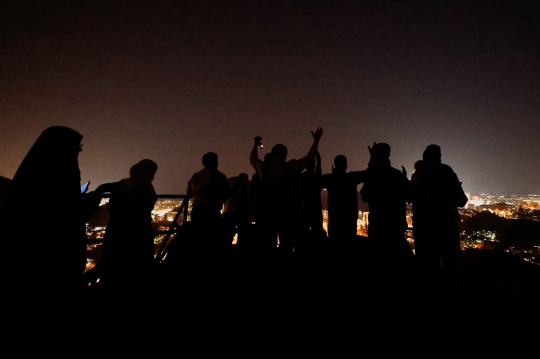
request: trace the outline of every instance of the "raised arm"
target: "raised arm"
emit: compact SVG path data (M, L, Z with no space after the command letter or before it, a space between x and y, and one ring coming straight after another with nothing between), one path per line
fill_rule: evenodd
M261 143L262 139L259 135L254 138L254 144L250 154L250 163L255 170L259 175L260 176L262 176L263 161L260 160L258 156L258 152L259 144Z
M315 175L318 179L319 178L322 176L322 171L321 158L320 153L317 152L316 157L316 162Z
M322 138L323 131L322 127L317 127L317 129L315 132L311 131L314 141L307 155L297 161L295 165L295 172L301 173L309 164L312 159L317 155L318 151L318 147L321 136Z

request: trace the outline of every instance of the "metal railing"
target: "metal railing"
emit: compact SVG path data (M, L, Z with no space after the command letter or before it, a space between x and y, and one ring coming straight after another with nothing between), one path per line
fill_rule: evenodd
M170 225L168 229L163 231L153 231L152 234L154 238L160 235L165 235L162 241L159 249L155 255L155 259L156 263L161 263L171 247L172 243L173 235L177 235L182 224L186 223L188 216L189 196L180 194L161 194L157 195L157 199L180 199L181 201L180 207ZM103 243L102 237L98 239L88 239L86 244L99 244ZM110 198L110 195L104 194L101 198Z

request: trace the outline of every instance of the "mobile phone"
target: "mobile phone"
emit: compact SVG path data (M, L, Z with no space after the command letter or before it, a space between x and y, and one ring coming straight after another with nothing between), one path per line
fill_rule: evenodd
M90 182L91 181L88 181L82 185L80 189L81 190L81 194L86 192L88 189Z
M263 148L263 144L261 140L259 143L260 144L258 144L260 149L262 149Z

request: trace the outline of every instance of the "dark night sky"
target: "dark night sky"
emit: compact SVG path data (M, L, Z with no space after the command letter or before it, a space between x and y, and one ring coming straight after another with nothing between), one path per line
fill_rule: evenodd
M346 154L350 170L365 169L368 159L367 146L376 141L391 144L393 167L405 166L410 174L426 146L434 142L442 147L443 161L453 167L468 192L519 194L540 193L540 37L539 6L527 7L516 2L449 2L421 1L402 6L401 2L308 1L224 1L225 6L203 1L158 1L142 2L76 1L18 1L3 1L0 10L0 176L11 177L38 135L48 126L67 125L83 134L84 149L79 158L82 181L92 180L91 190L101 183L125 178L131 165L144 158L154 159L160 165L154 184L158 193L184 193L190 175L202 168L201 156L210 150L219 153L220 170L228 176L253 172L248 161L254 135L262 135L266 151L279 142L289 147L289 159L304 156L312 141L310 131L321 125L325 129L320 147L324 172L329 172L334 155Z

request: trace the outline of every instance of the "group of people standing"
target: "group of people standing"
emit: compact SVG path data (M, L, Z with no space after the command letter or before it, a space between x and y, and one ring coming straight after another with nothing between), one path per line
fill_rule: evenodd
M283 144L277 144L261 160L259 153L263 139L256 135L250 155L250 162L254 170L250 186L250 206L244 206L243 222L235 222L241 245L243 237L251 241L255 240L268 251L278 251L288 253L301 251L305 239L327 237L323 229L321 195L322 188L328 189L328 235L331 241L346 241L357 236L358 198L357 185L363 184L360 194L363 201L369 204L368 237L395 260L411 261L414 255L405 237L407 203L412 204L414 213L415 254L420 268L434 276L439 275L443 270L452 271L458 267L459 247L459 216L457 208L465 205L467 200L457 176L449 166L441 163L441 151L438 145L429 145L423 153L423 159L417 162L410 181L403 166L401 171L391 166L390 157L391 147L385 143L375 143L372 147L368 146L370 159L366 169L361 171L347 171L347 158L343 155L335 156L332 173L322 175L321 160L318 148L323 132L322 127L312 132L313 143L303 158L287 160L288 150ZM208 153L203 158L204 169L194 175L188 183L188 194L193 196L192 221L206 228L217 228L222 219L220 211L235 193L235 188L228 185L225 175L218 171L217 153ZM255 239L251 239L253 231L243 236L243 228L247 228L248 220L257 227ZM243 175L236 183L247 181L247 175ZM212 156L213 162L204 161L206 156ZM224 220L230 214L225 206Z
M360 195L369 205L368 237L397 258L413 257L412 252L404 236L406 229L406 203L412 203L416 254L419 263L427 272L439 274L442 269L457 268L459 246L458 215L457 208L465 205L467 200L456 175L450 167L441 163L441 149L435 145L428 146L409 181L406 171L393 168L390 162L390 145L376 142L369 150L370 160L365 170L348 172L346 156L340 155L335 157L331 173L323 175L318 146L324 132L321 127L312 132L313 142L306 155L299 159L287 159L288 151L284 145L277 143L262 161L259 156L263 138L255 137L249 161L255 172L250 182L245 172L231 181L218 170L218 154L210 152L202 157L203 169L195 173L188 183L187 194L192 197L191 223L203 233L204 240L223 249L231 245L231 236L238 232L239 243L255 241L263 251L289 253L301 251L306 240L328 236L322 227L321 189L328 189L328 235L331 241L346 241L356 236L358 213L357 185L363 184ZM103 241L102 281L111 285L135 285L150 272L154 252L151 222L151 212L157 199L152 183L158 165L149 159L140 161L131 168L129 177L116 182L99 185L94 192L81 193L78 156L82 148L82 135L67 127L55 126L44 131L24 159L5 193L0 212L0 236L7 249L3 264L8 275L4 282L16 287L63 288L80 286L86 263L86 233L85 224L97 208L104 193L110 193L109 209L111 216ZM52 233L51 224L62 220L62 230ZM21 214L32 212L31 220Z

